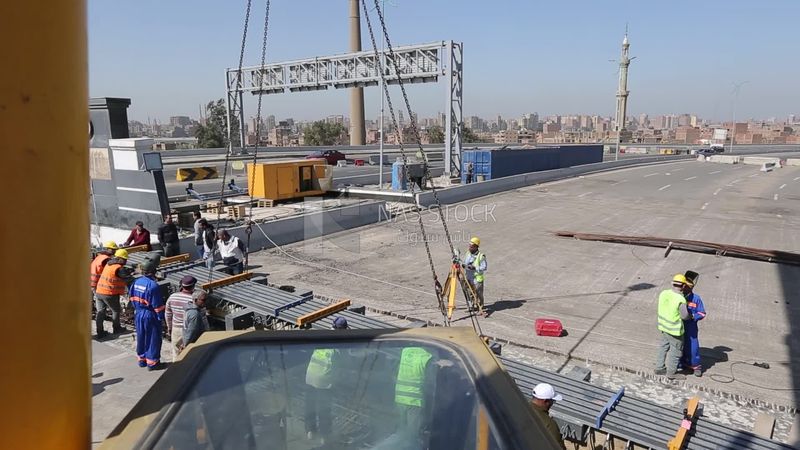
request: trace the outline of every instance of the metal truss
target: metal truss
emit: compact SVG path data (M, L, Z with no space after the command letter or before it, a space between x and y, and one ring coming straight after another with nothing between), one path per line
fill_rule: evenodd
M462 112L462 44L451 41L443 41L433 43L407 46L394 48L397 66L386 64L388 51L379 52L377 59L373 50L269 64L262 66L243 67L240 72L235 68L226 70L226 87L229 125L231 117L239 117L241 142L244 142L245 128L243 101L243 92L262 95L347 88L378 86L380 82L379 66L384 68L386 82L390 84L407 83L434 83L444 76L448 83L445 132L446 136L445 147L446 172L457 174L461 148L461 136L463 127Z

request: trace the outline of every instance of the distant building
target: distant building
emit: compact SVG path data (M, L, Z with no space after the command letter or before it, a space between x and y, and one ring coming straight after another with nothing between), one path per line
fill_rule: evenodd
M676 129L675 136L675 143L691 144L695 144L699 141L701 134L700 129L694 127L686 126L681 126Z
M181 127L186 126L191 124L192 122L191 118L187 116L171 116L169 120L170 125L174 127Z
M543 133L547 134L556 133L560 131L561 131L561 125L560 123L552 122L548 122L544 124L543 129Z
M640 128L645 128L649 127L650 123L648 115L644 113L642 113L641 115L640 113L638 120L638 124Z
M274 115L270 115L267 117L266 124L266 131L270 131L276 127L276 120Z

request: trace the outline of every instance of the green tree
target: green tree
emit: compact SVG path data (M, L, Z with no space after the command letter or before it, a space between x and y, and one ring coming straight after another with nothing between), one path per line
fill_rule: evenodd
M479 138L471 128L465 127L463 127L462 136L462 142L467 143L474 143L479 142Z
M431 144L435 144L444 143L445 136L442 128L438 126L432 126L427 129L428 139Z
M205 110L206 115L205 122L198 125L195 131L195 137L198 138L198 147L203 148L223 148L227 147L229 143L227 137L227 107L223 98L207 103ZM240 146L239 125L238 118L234 116L232 119L232 139L234 148Z
M334 123L328 123L324 121L315 121L304 129L304 144L313 146L336 145L341 143L346 134L346 130L343 125Z

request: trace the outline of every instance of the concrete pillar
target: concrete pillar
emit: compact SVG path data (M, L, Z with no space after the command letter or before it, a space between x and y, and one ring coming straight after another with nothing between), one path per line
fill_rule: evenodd
M363 88L351 88L350 111L350 145L365 145L365 130L364 107ZM361 45L360 12L359 8L360 4L360 0L350 0L350 52L358 52L362 50Z

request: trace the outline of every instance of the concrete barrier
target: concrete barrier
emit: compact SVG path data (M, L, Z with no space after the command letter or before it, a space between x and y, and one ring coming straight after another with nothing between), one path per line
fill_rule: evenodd
M250 252L270 248L274 246L259 229L263 230L276 245L285 245L379 222L390 217L384 201L375 201L367 200L362 203L313 212L262 223L253 226L250 243ZM341 240L335 238L330 241L345 250L357 251L358 241L344 236ZM195 253L196 246L193 237L189 237L180 240L181 251ZM237 236L243 242L248 242L244 225L225 229L233 236Z
M774 157L742 157L742 163L748 165L757 165L761 166L767 163L774 163L778 167L780 167L780 158Z
M789 158L784 161L786 161L785 165L790 166L800 166L800 159L796 158Z
M737 164L741 162L742 157L737 155L709 155L706 160L710 162L716 163L731 164Z
M577 166L566 168L535 172L453 187L437 190L437 195L441 204L453 204L476 198L542 183L594 173L641 165L649 165L655 163L671 162L694 159L680 156L660 156L662 157L636 158ZM424 208L436 204L432 191L427 191L417 194L417 203Z

